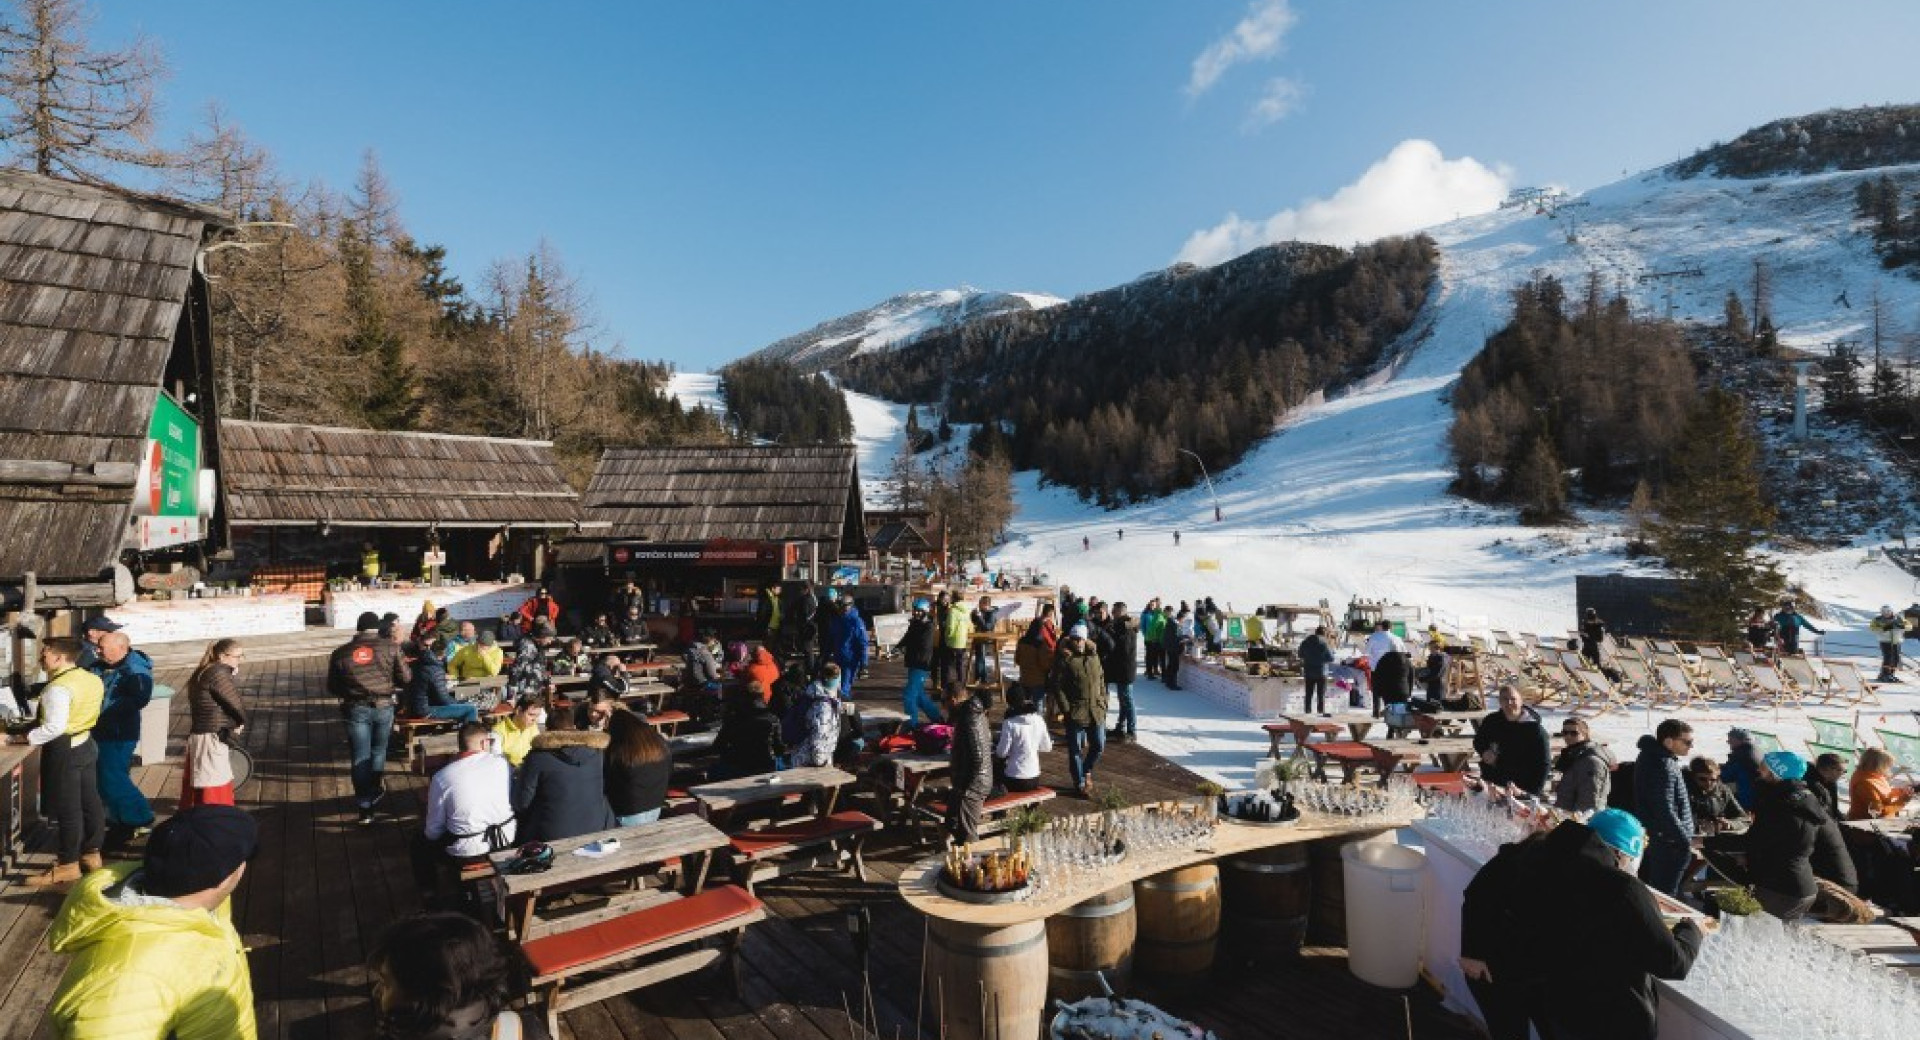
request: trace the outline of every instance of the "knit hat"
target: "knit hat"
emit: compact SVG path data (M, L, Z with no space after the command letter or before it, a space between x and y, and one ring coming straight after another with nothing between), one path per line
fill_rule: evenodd
M1076 622L1069 630L1068 637L1084 639L1089 637L1089 627L1083 622Z
M1800 780L1805 776L1808 767L1805 759L1796 753L1785 751L1773 751L1763 756L1763 760L1769 770L1780 779L1788 781Z
M356 629L362 632L377 631L381 625L380 616L368 610L359 615L356 624Z
M1594 814L1587 824L1607 845L1630 857L1638 857L1643 853L1646 845L1646 834L1643 825L1631 814L1621 809L1607 809Z
M172 898L216 888L242 864L251 859L258 847L258 825L248 813L232 806L202 805L178 812L157 827L149 837L144 858L144 891L149 895Z
M927 611L930 607L929 602L924 598L920 598L913 601L912 609L916 611Z

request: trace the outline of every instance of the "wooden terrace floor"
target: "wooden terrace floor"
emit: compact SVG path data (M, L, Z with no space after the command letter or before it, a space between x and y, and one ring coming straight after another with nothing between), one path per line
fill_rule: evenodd
M355 826L346 773L344 732L322 689L325 658L254 653L241 680L255 723L248 736L259 770L240 798L262 823L262 849L236 897L235 917L250 947L261 1037L273 1040L359 1040L373 1034L362 960L383 925L419 907L407 860L408 835L417 827L424 781L390 763L388 815L369 828ZM855 1022L866 1020L880 1038L940 1037L932 997L920 992L923 921L896 896L892 882L919 853L900 837L883 834L869 851L870 882L835 874L801 874L759 886L773 914L750 930L742 952L742 992L735 997L714 977L678 981L567 1013L562 1036L588 1040L839 1040L863 1035ZM1406 994L1375 989L1347 974L1342 950L1311 949L1296 964L1218 980L1200 993L1162 997L1161 1005L1213 1028L1222 1040L1285 1040L1289 1038L1470 1038L1479 1034L1423 990ZM39 1021L65 964L43 942L59 899L13 884L0 894L0 1040L50 1035ZM1110 746L1098 776L1136 801L1187 796L1198 778L1136 746ZM163 815L173 808L181 776L175 763L136 769L137 779ZM859 691L862 700L896 706L901 672L882 662ZM872 917L871 949L858 949L847 922L863 910ZM1064 788L1064 752L1046 755L1046 783ZM1049 804L1057 812L1086 812L1090 803L1066 795ZM184 697L172 715L176 752L186 727ZM159 681L182 688L186 670L167 665ZM25 869L42 870L50 858L43 850Z

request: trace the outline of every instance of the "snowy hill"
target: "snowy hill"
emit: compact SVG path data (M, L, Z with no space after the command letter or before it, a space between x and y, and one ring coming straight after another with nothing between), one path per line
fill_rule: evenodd
M1207 595L1245 610L1266 602L1329 600L1338 610L1354 594L1426 606L1453 624L1561 631L1571 622L1575 574L1630 571L1613 516L1589 516L1585 528L1543 530L1518 526L1511 511L1477 505L1446 494L1451 472L1444 439L1451 417L1444 395L1463 367L1510 314L1510 289L1535 273L1553 274L1577 287L1592 269L1644 310L1703 322L1717 321L1728 289L1750 295L1756 257L1771 271L1774 316L1786 344L1809 349L1862 333L1876 287L1892 315L1920 314L1920 283L1881 270L1866 236L1853 231L1853 187L1865 177L1920 178L1920 167L1749 179L1679 179L1657 172L1617 182L1547 212L1516 208L1460 220L1429 230L1442 247L1441 286L1388 369L1342 397L1293 411L1241 465L1213 477L1225 520L1214 524L1210 494L1204 486L1149 503L1107 512L1023 473L1017 479L1019 511L996 564L1035 569L1074 586L1137 605L1156 595L1178 599ZM1913 577L1864 550L1900 533L1862 531L1852 549L1782 556L1787 572L1835 611L1841 627L1858 627L1881 602L1912 602L1920 592ZM1817 414L1813 450L1842 460L1869 452L1847 437L1823 443ZM905 406L877 410L867 398L855 419L899 424ZM1641 279L1643 275L1694 268L1700 277ZM1913 489L1898 481L1887 494L1911 496ZM869 475L885 463L862 458Z
M748 356L754 360L784 360L810 373L827 369L850 357L901 345L930 330L1013 311L1040 310L1066 302L1047 294L994 292L964 287L954 290L906 292L867 309L826 321L808 330L780 340Z

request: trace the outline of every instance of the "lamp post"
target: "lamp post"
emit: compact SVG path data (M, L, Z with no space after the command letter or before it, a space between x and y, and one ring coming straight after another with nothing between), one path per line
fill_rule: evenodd
M1222 522L1223 514L1204 462L1199 455L1192 451L1185 449L1175 449L1180 453L1193 457L1202 470L1203 478L1213 502L1215 522Z

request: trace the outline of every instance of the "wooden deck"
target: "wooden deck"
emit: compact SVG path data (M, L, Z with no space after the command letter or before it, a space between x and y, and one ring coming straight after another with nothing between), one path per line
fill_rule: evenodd
M418 908L406 854L408 836L417 825L424 781L389 763L387 815L371 828L355 826L346 773L344 732L322 691L323 657L260 654L241 677L254 724L247 737L259 771L240 799L262 822L262 850L236 897L235 916L250 949L262 1038L358 1040L373 1032L362 963L366 949L384 924ZM890 833L869 846L870 882L835 874L805 874L763 883L759 889L773 915L750 930L742 952L742 991L736 998L714 977L672 983L567 1013L562 1034L580 1040L842 1040L863 1035L856 1022L866 1021L879 1038L938 1037L937 994L923 994L919 976L925 935L922 920L894 893L893 880L920 852ZM1214 1028L1222 1040L1281 1038L1470 1038L1478 1035L1468 1023L1440 1009L1431 994L1381 991L1351 978L1340 950L1312 950L1295 965L1221 979L1201 993L1162 997L1162 1006ZM59 898L12 885L0 898L0 1040L49 1035L38 1023L64 965L43 943ZM1190 795L1198 778L1136 746L1110 746L1097 777L1137 801ZM164 816L174 805L180 777L175 764L137 769L138 780ZM896 706L901 673L882 663L859 691L866 702ZM1045 755L1045 782L1065 787L1064 751ZM1090 804L1069 794L1046 804L1056 813L1084 812ZM872 922L865 950L848 923L864 913ZM174 705L176 748L186 725L184 699ZM160 681L184 687L185 669L167 667ZM28 869L45 867L43 854Z

